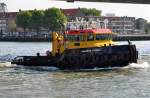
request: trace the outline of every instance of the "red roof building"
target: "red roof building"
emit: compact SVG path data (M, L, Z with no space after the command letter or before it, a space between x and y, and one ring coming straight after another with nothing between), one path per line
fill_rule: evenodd
M79 11L79 9L62 9L63 13L67 16L75 16Z
M82 12L81 13L80 8L76 8L74 9L61 9L63 13L67 16L68 20L68 21L75 20L76 17L83 17L84 16Z
M17 14L17 12L0 12L0 31L2 34L8 32L10 32L12 28L11 26L13 25L11 23L15 21Z
M16 18L18 12L0 12L0 19L3 18Z

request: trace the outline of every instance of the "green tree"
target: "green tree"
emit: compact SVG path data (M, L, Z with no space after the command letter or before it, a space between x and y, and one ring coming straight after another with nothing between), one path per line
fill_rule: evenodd
M21 27L25 30L23 31L26 32L26 29L31 27L31 21L32 13L28 11L22 11L17 14L16 22L17 26Z
M60 31L64 25L67 21L67 17L63 14L61 10L57 8L50 8L46 10L45 9L44 23L45 27L49 29L49 30L56 31Z
M38 10L34 9L36 10L32 11L31 23L31 27L36 30L38 37L39 35L40 29L43 25L43 22L44 12L40 10Z
M146 26L145 33L148 34L150 33L150 23L147 23Z
M101 16L101 11L94 8L86 9L88 8L81 8L80 11L86 16Z
M137 29L145 31L147 23L147 20L146 20L142 18L138 18L137 20L136 18L136 29Z

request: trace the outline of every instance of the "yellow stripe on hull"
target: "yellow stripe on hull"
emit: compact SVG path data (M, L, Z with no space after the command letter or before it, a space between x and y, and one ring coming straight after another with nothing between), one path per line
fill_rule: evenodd
M113 45L113 41L111 40L102 40L100 41L82 41L78 42L80 41L75 41L71 42L71 41L66 42L66 48L69 49L83 48L95 47L99 47L106 46Z

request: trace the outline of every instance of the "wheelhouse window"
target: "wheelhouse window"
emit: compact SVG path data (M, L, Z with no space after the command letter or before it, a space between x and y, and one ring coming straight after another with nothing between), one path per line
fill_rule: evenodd
M87 36L87 41L93 41L94 39L94 35L89 33Z
M71 41L84 41L84 37L83 34L79 34L81 35L66 35L65 38L66 40Z
M65 40L70 41L71 41L75 40L73 35L66 35L65 38Z
M81 35L78 35L79 39L79 41L84 41L84 37L82 33Z
M112 35L110 34L96 34L96 40L112 40Z

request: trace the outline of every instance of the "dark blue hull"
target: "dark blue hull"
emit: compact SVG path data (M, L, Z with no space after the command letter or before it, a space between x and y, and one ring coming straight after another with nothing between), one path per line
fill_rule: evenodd
M22 65L27 66L49 66L56 67L62 69L90 69L95 67L99 68L114 67L120 67L128 65L130 63L136 63L138 58L138 53L136 49L135 45L117 45L115 46L109 46L97 48L98 47L79 49L65 50L65 52L61 55L56 57L50 56L23 56L15 58L12 62L12 64Z

